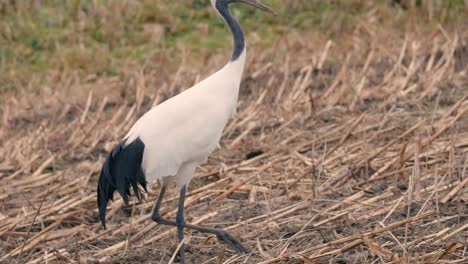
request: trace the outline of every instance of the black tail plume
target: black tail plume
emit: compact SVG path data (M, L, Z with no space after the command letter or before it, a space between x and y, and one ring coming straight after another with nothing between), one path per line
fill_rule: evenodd
M97 189L97 203L101 222L104 228L106 228L106 209L109 200L113 200L113 194L116 189L124 201L128 206L128 196L130 193L130 184L136 196L141 202L141 194L137 184L140 184L146 192L147 191L146 187L147 183L143 172L141 166L145 144L138 138L126 145L126 140L115 146L107 158L103 165L100 176Z

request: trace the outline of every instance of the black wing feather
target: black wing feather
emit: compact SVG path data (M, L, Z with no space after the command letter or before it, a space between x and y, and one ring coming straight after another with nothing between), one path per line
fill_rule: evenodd
M130 195L130 184L136 196L141 202L141 194L137 184L140 184L146 192L147 191L146 186L147 182L141 167L145 145L140 138L138 138L127 145L125 140L114 147L104 163L101 172L97 189L97 202L102 225L106 228L105 220L108 201L113 199L113 194L116 189L124 201L128 206L128 195Z

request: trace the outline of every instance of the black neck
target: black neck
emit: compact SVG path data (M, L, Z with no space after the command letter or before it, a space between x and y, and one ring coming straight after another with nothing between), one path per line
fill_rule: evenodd
M231 61L233 61L237 60L244 50L245 48L245 43L244 34L239 24L232 16L229 10L228 5L228 1L226 1L220 0L222 1L217 1L216 6L217 9L228 25L233 35L234 43L234 50L232 56Z

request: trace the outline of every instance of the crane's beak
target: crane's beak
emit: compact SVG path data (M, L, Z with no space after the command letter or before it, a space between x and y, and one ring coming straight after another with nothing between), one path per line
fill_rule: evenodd
M238 0L238 2L244 3L255 7L263 11L274 14L276 13L269 7L263 4L257 0Z

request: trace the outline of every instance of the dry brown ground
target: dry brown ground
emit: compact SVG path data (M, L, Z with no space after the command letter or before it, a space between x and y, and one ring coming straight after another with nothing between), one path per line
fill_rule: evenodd
M468 197L468 32L448 33L441 28L427 35L381 33L377 28L361 25L341 43L333 43L318 37L294 36L279 41L273 50L251 50L240 98L237 117L228 123L219 149L198 170L189 190L186 213L188 221L229 230L254 251L249 255L236 255L213 237L187 230L189 248L188 261L195 263L467 263ZM197 67L181 66L173 75L164 69L165 58L152 64L130 68L121 76L111 79L80 79L72 74L51 76L55 93L5 95L1 111L0 191L0 263L168 263L177 246L174 229L152 223L150 213L159 189L157 184L151 187L143 202L126 207L119 197L109 207L107 232L100 227L96 205L96 181L105 155L139 117L153 105L179 92L200 78L200 70L206 75L223 64L226 54L211 57ZM167 216L174 217L177 195L174 190L167 197L163 210Z

